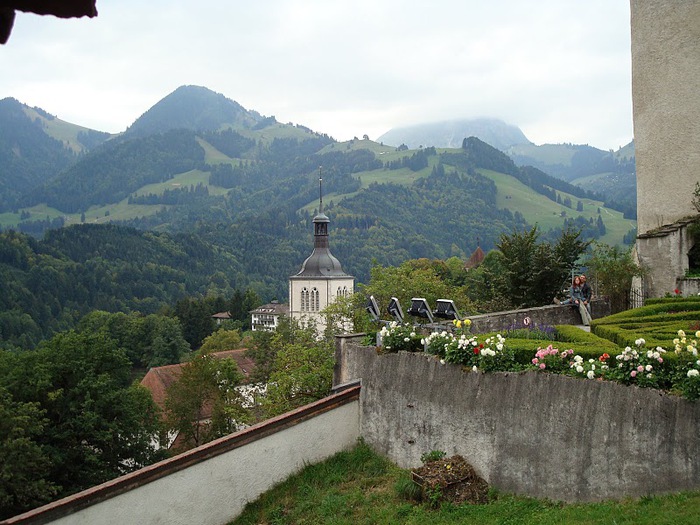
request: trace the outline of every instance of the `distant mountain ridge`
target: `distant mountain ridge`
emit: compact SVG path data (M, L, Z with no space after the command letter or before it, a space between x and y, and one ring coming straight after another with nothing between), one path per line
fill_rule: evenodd
M602 150L586 145L564 144L549 144L537 145L531 142L517 126L510 125L498 119L481 118L477 119L463 119L421 124L392 129L379 137L376 141L394 146L406 145L410 150L422 147L459 148L467 137L475 137L510 156L518 166L531 166L555 177L580 186L585 189L598 192L624 205L628 215L633 214L636 206L636 184L634 150L633 142L615 152Z
M499 119L487 118L480 118L476 119L460 119L429 123L391 129L376 139L379 142L395 146L406 145L410 149L433 146L437 147L460 148L464 138L473 136L502 151L513 145L532 144L518 127L506 123Z
M478 177L477 169L485 169L518 178L521 164L539 166L550 163L576 168L609 153L585 146L559 145L549 154L550 148L532 145L518 128L493 119L477 119L471 131L453 122L443 133L459 144L445 152L426 146L414 149L401 148L358 139L342 143L300 125L284 124L246 108L220 94L199 86L181 86L146 111L125 131L68 160L65 168L21 191L14 217L0 217L6 225L18 224L25 232L39 233L45 229L79 221L102 222L122 221L144 228L186 231L199 220L197 213L214 221L232 222L244 216L249 218L270 212L293 222L297 214L313 207L318 166L322 166L329 204L351 198L360 207L373 181L409 187L430 175L433 170L454 162L459 176ZM470 159L464 160L465 144L487 143L477 136L461 137L462 133L479 130L496 129L499 135L519 144L509 147L510 158L490 144L489 150L472 147ZM555 190L580 198L575 190L542 178L547 170L532 181L518 180L551 199ZM32 132L46 139L48 123L58 120L35 107L33 121L23 117ZM365 212L360 217L348 208L349 225L372 225L377 219ZM513 200L504 200L498 207L517 211ZM528 162L513 163L515 150ZM538 154L547 153L538 165ZM512 219L504 215L504 226ZM567 211L557 208L555 215ZM591 195L590 199L608 200ZM6 127L0 118L0 129ZM548 227L557 227L548 220Z
M226 125L234 129L251 128L265 119L257 112L247 110L236 102L227 98L223 95L212 91L205 87L189 85L179 87L148 110L142 115L126 130L125 135L130 136L144 136L155 133L160 133L174 129L186 129L194 131L217 131Z

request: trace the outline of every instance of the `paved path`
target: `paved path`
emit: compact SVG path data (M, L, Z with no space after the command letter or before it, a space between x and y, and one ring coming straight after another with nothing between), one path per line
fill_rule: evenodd
M577 327L587 332L590 332L590 326L580 325L574 325Z

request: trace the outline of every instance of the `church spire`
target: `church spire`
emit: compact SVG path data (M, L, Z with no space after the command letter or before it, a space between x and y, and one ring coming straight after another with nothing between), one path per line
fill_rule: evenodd
M323 214L323 210L322 191L322 166L319 166L319 214Z

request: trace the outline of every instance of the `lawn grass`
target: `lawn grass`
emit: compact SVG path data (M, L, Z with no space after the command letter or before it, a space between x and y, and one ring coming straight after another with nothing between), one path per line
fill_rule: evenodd
M413 501L404 496L410 474L372 451L368 445L360 442L352 450L340 453L321 463L307 467L261 496L257 501L250 503L231 525L320 524L332 525L395 524L421 525L426 524L476 524L485 525L508 524L531 525L566 524L633 524L637 525L696 524L700 515L700 492L691 492L629 500L582 504L567 504L492 492L490 503L485 505L457 505L445 504L434 510L426 503Z

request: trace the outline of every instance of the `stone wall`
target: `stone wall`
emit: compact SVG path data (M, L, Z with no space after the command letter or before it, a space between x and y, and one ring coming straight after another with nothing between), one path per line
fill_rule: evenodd
M695 212L690 202L695 185L699 179L700 150L700 0L631 0L631 31L632 87L637 187L638 232L641 234L672 223Z
M689 267L688 253L694 244L688 232L688 226L692 220L686 219L656 230L638 236L637 243L637 255L639 263L650 270L644 281L647 294L652 297L661 297L667 294L673 294L676 289L687 288L680 283ZM692 285L688 285L687 295L691 294Z
M421 354L406 353L378 355L374 347L360 347L360 339L348 337L338 340L336 381L342 382L361 377L361 436L378 452L405 468L420 466L420 454L433 450L444 450L448 455L461 454L491 484L503 491L560 501L576 502L616 499L700 488L700 441L699 437L700 403L691 402L653 390L537 372L487 374L462 371L458 365L442 365L435 358Z
M468 317L472 321L471 332L476 333L482 333L539 326L570 325L579 325L583 323L577 307L565 305L547 305L547 306L500 312L496 312ZM604 299L595 299L591 301L592 319L610 315L610 306L608 301Z
M688 265L689 238L678 222L697 213L691 203L695 186L700 177L700 0L631 0L631 29L632 85L637 188L637 219L639 236L636 247L639 261L648 269L648 275L644 280L644 289L649 296L660 297L677 289Z

